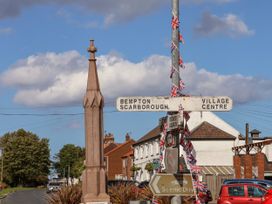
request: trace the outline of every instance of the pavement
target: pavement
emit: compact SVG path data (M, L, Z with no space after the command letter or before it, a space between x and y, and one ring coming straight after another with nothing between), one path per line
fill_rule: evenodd
M30 190L16 191L16 192L11 194L0 200L0 204L47 204L46 198L47 196L46 191L43 189L34 189Z

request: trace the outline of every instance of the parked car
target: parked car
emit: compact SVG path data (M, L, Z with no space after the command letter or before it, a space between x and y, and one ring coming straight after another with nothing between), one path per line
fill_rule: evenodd
M62 186L64 186L64 183L63 182L53 181L51 183L50 181L47 185L47 193L55 192L61 189Z
M263 196L262 200L262 204L272 204L272 189L268 190L266 194Z
M233 184L223 184L220 191L219 196L217 200L217 204L239 204L244 203L244 204L248 203L253 204L261 204L262 200L262 197L267 193L268 189L260 185L251 183L237 183Z
M268 180L254 179L227 179L225 180L224 180L223 184L228 184L243 183L252 183L256 184L261 185L264 187L270 189L268 188L272 188L272 181Z

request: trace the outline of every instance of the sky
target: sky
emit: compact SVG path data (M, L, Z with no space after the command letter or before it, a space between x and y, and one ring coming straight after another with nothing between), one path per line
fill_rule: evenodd
M52 155L56 154L64 144L73 144L83 146L85 141L82 103L87 83L88 61L89 54L87 50L90 39L94 39L98 50L96 54L98 71L102 94L105 98L104 117L104 132L114 134L116 142L123 142L127 132L136 140L158 125L158 119L167 113L156 113L118 112L115 107L116 98L122 96L166 96L170 95L171 33L171 0L77 0L0 0L0 135L23 128L34 133L43 138L49 138ZM215 113L243 134L245 133L245 123L249 123L250 130L257 129L261 131L261 136L272 136L271 124L272 120L272 39L271 14L272 0L180 0L180 29L185 41L179 48L186 67L180 73L186 87L184 91L188 94L199 96L230 96L235 104L231 112Z

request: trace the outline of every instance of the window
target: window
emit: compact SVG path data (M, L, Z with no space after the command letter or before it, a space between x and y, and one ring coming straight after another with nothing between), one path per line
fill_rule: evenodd
M150 148L150 154L152 157L154 150L153 148L154 144L153 142L149 144L150 146L149 150Z
M123 159L123 168L126 168L127 164L127 158Z
M262 197L265 193L265 191L255 186L248 186L248 196L251 197Z
M155 153L158 154L159 154L159 140L156 140L155 145Z
M143 158L143 153L144 149L143 151L143 146L141 146L140 149L140 157Z
M244 186L232 186L234 187L229 187L228 190L229 196L245 196L244 190Z
M139 148L137 148L139 147L135 148L135 159L137 160L139 156Z
M147 144L145 145L146 149L145 156L148 157L149 151L149 145Z

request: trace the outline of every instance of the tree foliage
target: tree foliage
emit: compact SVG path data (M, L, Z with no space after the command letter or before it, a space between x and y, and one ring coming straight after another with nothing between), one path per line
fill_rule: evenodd
M23 129L20 129L14 132L7 133L2 136L0 140L0 144L3 151L3 159L4 167L3 169L4 181L10 185L14 186L21 185L38 185L46 183L48 178L50 163L50 158L49 139L41 139L35 134L28 132Z
M145 169L146 170L149 172L153 172L154 168L153 163L150 162L146 164Z
M54 166L58 174L62 177L68 177L68 176L72 178L79 178L81 175L84 167L83 164L85 153L84 149L80 147L73 144L67 144L63 146L63 148L56 155L55 157L56 161L54 162Z

